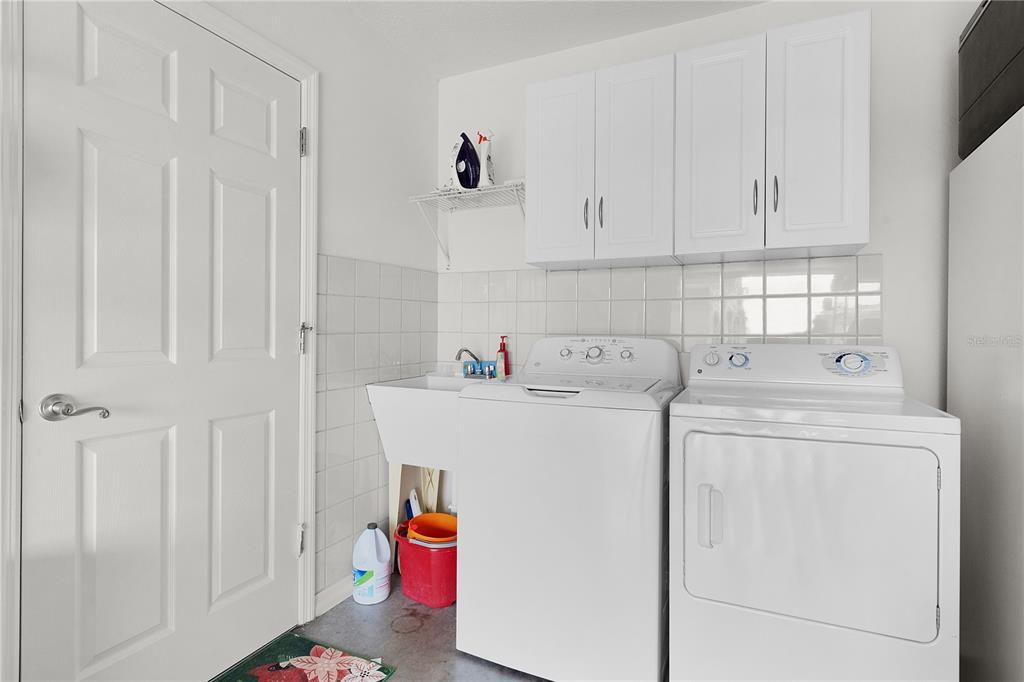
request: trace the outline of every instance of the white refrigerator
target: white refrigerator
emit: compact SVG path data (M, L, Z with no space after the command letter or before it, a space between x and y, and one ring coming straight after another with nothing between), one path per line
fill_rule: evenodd
M961 644L962 679L1024 680L1024 457L1024 225L1024 110L1019 111L950 174L947 395L947 410L962 419L962 497Z

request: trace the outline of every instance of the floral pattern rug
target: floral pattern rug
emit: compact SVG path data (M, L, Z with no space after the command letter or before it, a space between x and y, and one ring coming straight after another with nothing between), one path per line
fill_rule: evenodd
M213 682L383 682L392 676L394 668L333 647L309 640L292 633L285 633L227 671L213 678Z

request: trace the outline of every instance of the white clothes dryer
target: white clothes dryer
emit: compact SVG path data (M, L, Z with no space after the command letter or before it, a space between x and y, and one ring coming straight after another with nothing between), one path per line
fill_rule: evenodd
M899 355L892 348L807 345L705 345L691 352L688 387L671 403L669 540L670 678L674 680L917 679L958 680L960 421L904 395Z

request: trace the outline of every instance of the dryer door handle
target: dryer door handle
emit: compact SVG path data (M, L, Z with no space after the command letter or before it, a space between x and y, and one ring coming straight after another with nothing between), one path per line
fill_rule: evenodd
M710 549L722 544L724 527L723 519L724 505L724 496L722 491L715 489L712 484L699 484L697 491L697 520L698 542L699 546Z

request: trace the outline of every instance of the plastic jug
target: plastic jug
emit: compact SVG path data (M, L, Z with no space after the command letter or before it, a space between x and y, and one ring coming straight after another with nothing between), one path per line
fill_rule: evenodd
M386 600L390 594L391 572L390 544L385 534L378 528L376 523L369 523L354 544L352 561L353 573L353 600L361 604L375 604Z

